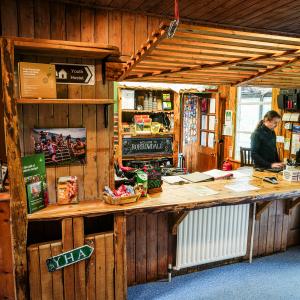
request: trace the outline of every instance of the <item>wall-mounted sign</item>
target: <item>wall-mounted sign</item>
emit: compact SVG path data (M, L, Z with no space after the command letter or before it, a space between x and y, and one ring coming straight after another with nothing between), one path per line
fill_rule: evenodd
M60 254L47 259L46 261L47 267L49 272L53 272L57 270L61 269L65 267L81 261L89 258L92 254L94 250L94 248L93 248L88 245L83 245L85 246L79 247L74 249Z
M19 92L21 98L48 98L52 99L57 97L56 93L56 89L55 70L54 66L50 64L35 63L25 62L19 62L18 66L19 70Z
M62 64L58 63L60 64L55 64L56 74L56 82L59 84L73 84L90 85L94 85L95 83L95 66L93 65L71 64Z
M152 154L153 155L168 155L173 154L172 144L173 140L172 137L158 137L156 138L123 138L123 146L122 150L123 156L139 156Z

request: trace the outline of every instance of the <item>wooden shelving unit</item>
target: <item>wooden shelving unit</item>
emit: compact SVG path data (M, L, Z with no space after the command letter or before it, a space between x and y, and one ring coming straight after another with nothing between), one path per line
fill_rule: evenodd
M122 86L118 88L118 105L119 109L118 118L118 148L117 155L119 163L123 160L125 161L132 160L143 160L161 158L173 158L173 164L177 165L178 154L178 150L180 138L180 103L179 94L171 90L151 88L147 87L148 88L122 87ZM152 134L148 133L143 134L141 133L137 134L130 132L124 132L123 129L122 123L128 119L134 116L134 114L150 114L148 115L156 114L166 114L164 115L173 114L174 116L174 127L172 132L164 132L156 134ZM135 90L139 94L144 92L148 93L153 91L153 96L161 95L158 93L171 93L170 101L172 101L172 109L168 110L148 110L126 109L122 109L122 89L128 90L126 89ZM171 155L169 154L161 155L153 153L147 154L136 155L128 156L123 156L123 142L127 139L133 139L136 138L142 138L146 139L157 138L172 138L173 154ZM136 101L135 105L139 104Z
M27 99L23 98L21 99L16 99L17 103L22 104L99 104L106 105L113 104L115 100L111 99Z
M113 148L111 144L113 136L113 109L108 105L114 103L113 99L109 99L113 94L113 84L109 81L105 82L108 77L104 71L105 65L103 59L119 55L118 47L89 43L21 38L12 38L0 37L1 48L2 86L8 170L10 176L10 196L12 239L16 288L18 299L28 299L28 284L35 286L41 286L39 279L32 281L28 276L28 271L33 276L32 265L27 260L27 249L31 239L37 238L28 225L27 201L25 185L22 168L21 156L31 154L30 137L30 129L38 126L42 128L57 127L84 127L87 131L87 162L83 169L76 166L47 168L47 178L49 199L56 199L56 192L55 183L57 177L70 175L79 177L79 200L100 199L104 185L113 185L114 180L113 171ZM96 72L102 72L103 80L95 82L94 86L63 85L59 86L58 99L19 99L14 90L16 78L14 72L16 64L20 61L31 60L27 55L35 57L35 61L53 62L53 57L58 57L58 61L67 62L67 59L72 58L72 63L77 64L82 63L82 59L89 59L89 63L94 64ZM77 218L62 218L60 238L63 249L68 251L76 246L81 246L85 243L84 217ZM110 290L114 291L114 285L121 285L113 281L125 278L121 288L115 292L116 298L123 299L126 293L125 286L126 276L123 271L123 263L119 261L119 263L111 266L112 273L116 270L117 277L111 278L112 286ZM66 295L74 292L70 287L69 283L75 278L74 268L64 270L64 280L60 283ZM127 235L118 228L126 228L118 220L125 221L122 217L114 216L114 221L113 229L116 235L121 231L122 236ZM115 245L111 250L112 255L123 257L119 252L119 245L125 249L122 241L118 242L112 241ZM78 274L85 276L85 264L76 266ZM34 289L31 289L31 299L41 299L32 294ZM84 283L80 291L85 294L86 288ZM51 225L45 221L45 225L50 231ZM70 209L66 206L59 208L63 211ZM45 241L50 245L51 241L46 237ZM101 98L101 95L110 95L105 98ZM97 166L101 162L101 171ZM73 300L74 296L65 297ZM90 280L96 281L91 275ZM76 106L67 104L81 104ZM25 104L38 104L29 106ZM66 99L69 95L70 99Z

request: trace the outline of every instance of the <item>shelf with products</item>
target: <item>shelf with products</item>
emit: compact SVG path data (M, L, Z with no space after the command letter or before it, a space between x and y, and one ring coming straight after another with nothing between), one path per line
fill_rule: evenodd
M1 59L3 87L3 102L4 114L6 122L4 128L6 136L7 157L9 173L14 175L10 178L11 202L11 224L13 235L19 237L13 244L14 263L17 293L21 298L25 298L27 284L32 282L23 274L27 274L27 257L28 241L34 241L40 236L45 238L45 242L49 242L48 233L54 233L56 238L62 239L63 247L74 248L73 238L80 236L80 243L84 242L88 222L81 217L72 219L64 219L60 222L54 222L52 227L52 217L48 218L38 230L32 230L27 221L37 213L46 213L49 208L57 208L63 212L68 211L69 205L60 206L57 204L62 188L58 191L58 179L73 177L78 179L76 190L78 194L78 200L84 204L86 200L101 199L104 186L114 186L114 171L111 162L113 158L113 147L107 147L113 133L113 106L113 100L109 99L113 94L113 83L107 76L91 76L104 71L107 66L102 59L114 56L118 57L119 53L118 48L100 44L19 38L9 38L1 37L0 42L2 55ZM87 76L96 80L85 85L64 83L58 84L56 73L53 66L54 62L62 65L91 66L94 71ZM31 176L26 183L23 172L24 161L22 157L30 157L41 145L45 147L38 150L48 154L56 166L49 168L44 168L46 175L42 172L39 181L32 182L29 180L37 180L38 175ZM28 199L34 200L38 197L45 204L52 204L38 212L28 213L27 208ZM32 64L44 65L49 69L39 77L35 76L37 67ZM84 135L84 145L76 146L74 140L79 140ZM38 84L27 85L29 78L33 76ZM43 179L47 179L47 200L44 193L45 187ZM74 271L69 270L68 278L74 278ZM19 69L27 63L26 70L22 74ZM40 287L41 282L39 277L34 283ZM58 129L61 133L63 140L57 137ZM75 156L80 157L80 162L75 163ZM60 182L71 188L69 182ZM19 76L27 72L27 78ZM27 90L21 89L21 81ZM31 135L34 130L39 132L34 136ZM39 164L45 166L45 162L39 160ZM75 135L68 135L71 129ZM101 171L96 167L101 163ZM30 268L28 274L34 274ZM40 89L33 91L34 86ZM63 160L65 164L57 164ZM89 156L82 158L88 152ZM64 245L67 240L70 244ZM45 138L46 133L50 138ZM58 216L52 216L54 220ZM46 92L52 95L45 95ZM104 80L96 79L100 77ZM51 129L46 131L41 129Z
M148 144L148 147L158 147L157 143L172 142L172 153L167 153L173 157L175 164L177 161L177 156L180 132L180 113L179 96L175 91L164 89L158 89L140 88L118 87L118 105L119 109L118 120L118 137L119 151L118 157L121 161L124 153L123 140L128 144L129 139L136 139L140 138L139 145L131 145L132 147L143 148L142 144ZM153 150L152 153L147 154L152 158L159 157ZM139 160L140 155L132 155ZM153 145L150 145L152 141Z

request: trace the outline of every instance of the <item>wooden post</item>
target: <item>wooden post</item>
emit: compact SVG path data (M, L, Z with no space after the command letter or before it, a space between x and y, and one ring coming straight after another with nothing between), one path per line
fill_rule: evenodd
M13 239L14 260L15 264L15 274L17 299L28 299L26 287L27 277L26 243L27 239L27 206L24 180L22 171L21 156L19 137L19 129L17 113L17 104L14 98L14 45L12 40L10 39L3 38L1 44L1 57L2 79L2 98L4 109L4 120L6 144L6 149L8 165L8 169L10 182L11 206L12 229Z
M127 273L126 250L126 217L120 214L116 214L114 218L114 238L115 260L115 299L121 300L123 299L127 299Z

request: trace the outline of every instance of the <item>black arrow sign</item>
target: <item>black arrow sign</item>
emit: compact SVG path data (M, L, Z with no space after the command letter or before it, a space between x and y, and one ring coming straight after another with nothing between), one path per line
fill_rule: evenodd
M66 84L73 84L90 85L94 85L95 83L95 67L92 65L82 65L62 64L55 64L56 72L56 81L57 83Z

